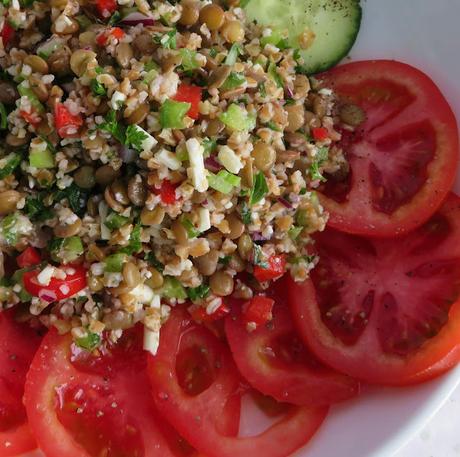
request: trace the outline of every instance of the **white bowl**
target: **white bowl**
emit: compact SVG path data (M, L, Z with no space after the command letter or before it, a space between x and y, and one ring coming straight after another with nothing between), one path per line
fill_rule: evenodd
M350 57L355 60L384 58L400 60L418 67L431 75L446 95L460 120L460 59L459 55L460 31L457 24L460 17L460 0L368 0L362 2L364 9L363 25L357 42ZM406 444L439 409L460 382L460 366L442 377L420 386L401 389L370 389L354 400L334 408L318 433L306 447L296 453L297 457L389 457ZM455 189L460 192L460 179ZM32 453L26 457L34 457L40 454Z

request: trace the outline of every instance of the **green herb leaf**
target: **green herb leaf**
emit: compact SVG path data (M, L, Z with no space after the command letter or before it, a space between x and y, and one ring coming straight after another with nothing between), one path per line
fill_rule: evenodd
M101 130L109 133L116 139L124 145L126 136L124 127L120 124L118 122L116 118L116 111L111 109L105 118L105 122L98 125L97 128Z
M100 344L101 343L101 339L99 335L88 330L86 336L82 337L76 339L75 343L80 347L88 351L92 351L97 348Z
M0 102L0 129L4 130L5 129L6 129L8 125L7 118L8 114L5 107L3 103Z
M218 53L217 49L213 48L212 47L209 51L209 55L211 58L215 58L218 54Z
M125 145L132 147L138 151L143 151L143 142L149 137L142 129L135 125L129 125L126 130L125 135Z
M326 182L326 178L322 174L320 168L328 158L329 150L326 146L321 148L319 148L313 162L310 166L309 170L310 178L314 181L318 180L322 182Z
M217 147L217 141L216 139L204 138L202 141L202 145L204 150L203 154L205 159L206 158L208 157L212 154L211 153L215 151Z
M106 89L103 84L102 84L95 78L93 78L90 82L90 86L92 93L96 96L105 96L107 93Z
M137 224L131 233L128 245L119 251L121 252L130 255L137 253L142 249L141 234L142 228L140 224Z
M206 298L209 294L210 290L209 286L205 284L201 284L201 285L194 288L190 288L187 290L187 294L189 298L193 301L194 301Z
M231 255L227 255L227 256L220 257L218 260L218 263L227 266L230 262L232 257Z
M264 82L260 82L258 85L258 90L261 96L264 98L267 96L265 84Z
M240 0L239 7L244 8L250 3L250 0Z
M224 62L225 65L233 66L236 62L238 58L238 56L243 54L243 49L241 45L237 43L233 44Z
M268 192L268 186L263 172L261 171L255 176L254 184L251 191L250 198L250 205L254 205L264 198L264 197Z
M64 199L67 199L71 208L77 215L82 216L86 209L88 199L90 194L89 191L83 189L78 186L73 182L69 187L58 191L55 196L55 201L60 201Z
M12 246L16 244L18 240L18 234L16 229L16 225L18 220L16 212L8 215L1 221L0 228L2 233L5 240L8 245Z
M237 176L232 174L225 170L220 170L217 175L210 172L207 177L208 181L210 187L222 193L227 194L231 192L233 188L240 185L241 178Z
M199 230L197 230L191 221L187 217L183 216L180 219L181 225L183 226L187 233L188 238L191 239L195 238L200 234Z
M121 14L118 10L113 13L108 22L108 25L112 26L113 25L117 23L122 19Z
M23 211L29 218L33 222L42 222L52 218L54 214L53 210L50 208L45 206L43 202L43 197L27 197Z
M164 266L157 258L153 252L154 251L149 251L151 252L146 253L144 257L144 261L145 260L158 271L161 273L164 271Z

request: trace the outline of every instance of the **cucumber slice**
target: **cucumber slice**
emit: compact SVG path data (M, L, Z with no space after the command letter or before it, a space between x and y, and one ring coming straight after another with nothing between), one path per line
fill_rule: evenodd
M361 23L362 11L359 0L250 0L245 8L248 18L259 23L273 28L273 35L277 36L280 32L289 31L289 45L300 49L300 53L305 61L304 67L307 74L314 74L325 70L333 66L348 54L356 39ZM301 49L299 38L304 32L311 33L311 45L305 49Z

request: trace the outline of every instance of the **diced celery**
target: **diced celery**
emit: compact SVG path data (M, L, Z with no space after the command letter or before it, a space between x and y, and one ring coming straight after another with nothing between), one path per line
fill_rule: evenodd
M182 48L179 52L182 59L182 63L181 64L184 71L190 71L199 68L199 64L196 60L197 52L186 48Z
M231 129L237 131L250 131L254 129L256 125L256 120L255 116L251 115L244 109L238 105L233 104L229 106L226 112L220 114L219 117L220 120Z
M160 124L162 128L180 129L184 127L184 118L187 113L191 107L191 103L180 102L168 99L163 104L160 109Z
M240 73L235 72L231 72L223 84L220 88L220 89L224 91L227 90L231 90L239 87L245 83L246 79L244 75Z
M50 254L52 259L57 262L66 264L74 261L83 254L84 250L83 244L81 240L78 236L75 236L67 238L56 238L51 241L49 245Z
M172 299L172 298L181 299L187 299L187 294L185 289L182 285L179 280L173 277L167 276L164 278L164 282L159 292L161 296Z
M104 261L105 265L105 271L108 272L121 272L123 267L123 263L125 262L127 255L124 253L116 253L106 257Z

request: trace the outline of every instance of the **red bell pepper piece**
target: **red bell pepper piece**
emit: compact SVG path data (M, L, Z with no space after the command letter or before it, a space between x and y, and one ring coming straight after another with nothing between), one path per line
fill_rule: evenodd
M78 136L79 129L83 124L83 120L80 114L76 115L71 114L65 105L61 103L57 103L55 107L55 113L54 111L55 121L55 125L58 135L62 138L67 138L74 137Z
M202 88L197 86L185 84L181 84L178 88L177 92L173 99L177 101L182 102L190 103L191 107L187 114L191 118L196 120L199 116L199 105L201 101L202 97Z
M323 127L312 128L312 135L314 140L317 141L323 141L329 138L329 134L327 129Z
M5 20L1 34L1 37L3 42L3 46L6 47L13 38L15 34L15 31L13 27Z
M99 14L102 18L109 18L117 9L117 1L115 0L97 0L96 5L97 10Z
M267 323L272 320L272 310L275 302L273 299L260 295L254 297L248 302L243 305L243 319L246 324L256 327Z
M268 260L268 264L266 269L261 266L254 266L254 275L256 279L260 282L276 279L284 275L286 268L286 259L284 253L279 255L272 255Z
M20 268L26 268L35 265L39 264L41 261L41 257L39 252L35 248L31 247L27 247L21 254L17 256L16 260L17 264Z

